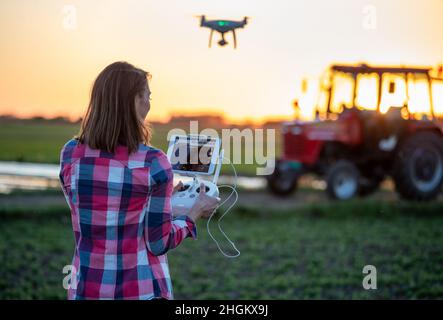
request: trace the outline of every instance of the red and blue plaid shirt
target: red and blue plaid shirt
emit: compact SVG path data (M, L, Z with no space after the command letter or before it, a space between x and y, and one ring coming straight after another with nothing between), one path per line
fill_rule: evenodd
M172 299L173 295L166 252L176 247L187 237L196 238L196 225L190 218L184 215L172 219L170 200L173 188L173 173L167 157L161 150L141 144L136 152L129 154L126 147L121 146L113 153L92 149L76 140L71 140L62 148L60 175L61 184L71 211L71 217L75 240L75 250L72 264L77 272L68 292L68 299L148 299L156 297Z

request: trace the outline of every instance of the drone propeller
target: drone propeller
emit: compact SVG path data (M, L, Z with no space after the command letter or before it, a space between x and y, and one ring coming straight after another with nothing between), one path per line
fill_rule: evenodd
M202 26L205 20L205 15L194 15L194 18L199 18L200 20L200 26Z

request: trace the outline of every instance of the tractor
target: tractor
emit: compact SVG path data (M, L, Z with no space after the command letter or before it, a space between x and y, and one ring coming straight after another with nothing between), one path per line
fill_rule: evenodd
M299 177L307 173L317 175L325 180L327 194L333 199L345 200L358 196L365 196L375 192L386 177L391 177L394 182L396 191L403 199L418 201L428 201L436 198L441 191L443 179L443 100L435 104L433 84L443 84L442 67L437 74L431 68L370 66L366 64L352 65L339 65L333 64L320 79L319 93L315 107L315 120L305 121L298 119L282 123L282 155L276 160L273 173L266 178L270 192L284 197L295 191ZM338 88L347 83L346 90Z

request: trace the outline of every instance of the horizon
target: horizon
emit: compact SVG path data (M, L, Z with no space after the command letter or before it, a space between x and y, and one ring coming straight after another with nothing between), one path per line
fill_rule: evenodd
M168 123L174 120L176 121L181 118L194 118L198 121L206 117L219 117L223 120L222 124L225 124L241 126L250 125L257 126L269 124L274 123L279 123L285 120L283 117L270 117L265 119L259 120L250 119L246 118L238 120L231 120L222 113L192 113L188 114L174 115L170 114L168 118L163 120L151 119L147 115L146 122L150 123L154 123L163 125ZM0 120L13 121L63 121L74 124L82 121L83 117L71 118L58 115L52 116L46 116L38 115L22 117L11 114L5 113L0 115Z

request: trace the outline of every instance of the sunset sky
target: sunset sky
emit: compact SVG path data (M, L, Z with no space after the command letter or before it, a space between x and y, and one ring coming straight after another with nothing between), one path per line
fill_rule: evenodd
M150 119L166 120L170 114L201 112L213 112L222 113L231 120L261 120L268 117L292 117L292 101L300 93L300 83L303 76L314 80L332 62L355 63L364 61L373 64L417 65L434 66L443 63L443 0L225 0L221 1L209 0L69 0L0 0L0 114L13 114L19 116L65 116L76 118L82 115L87 105L91 86L97 74L108 64L118 60L125 60L151 72L152 108ZM209 29L199 28L198 14L206 14L208 19L217 18L241 20L244 16L252 17L246 28L237 32L238 50L232 48L231 35L226 36L231 45L222 48L217 45L219 35L214 33L213 48L208 48ZM363 28L368 6L376 9L376 29ZM72 6L76 12L76 21L66 20Z

